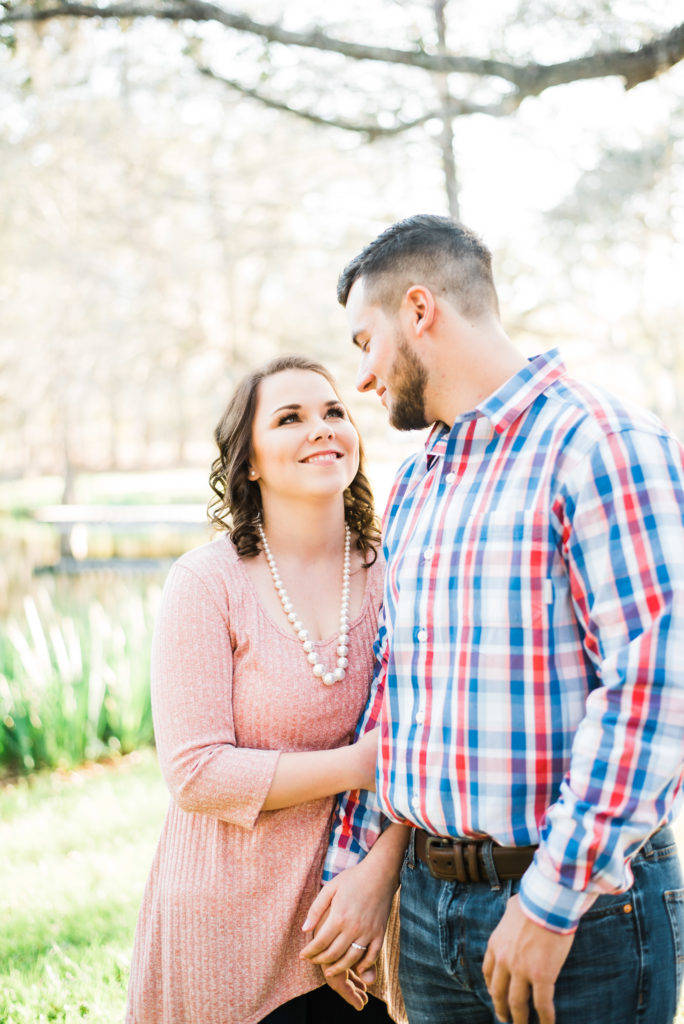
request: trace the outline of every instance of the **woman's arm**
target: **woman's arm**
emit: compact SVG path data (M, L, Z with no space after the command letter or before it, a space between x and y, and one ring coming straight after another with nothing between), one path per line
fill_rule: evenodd
M156 624L152 650L152 696L156 742L162 771L174 801L185 811L206 814L248 828L253 828L262 810L272 810L331 795L359 785L374 785L377 735L361 743L332 750L280 754L278 750L238 747L233 718L233 663L230 639L229 597L208 566L190 567L178 562L169 575Z
M375 729L350 746L326 750L306 752L280 753L270 788L262 806L262 810L273 810L340 793L349 789L375 789L375 773L380 729Z

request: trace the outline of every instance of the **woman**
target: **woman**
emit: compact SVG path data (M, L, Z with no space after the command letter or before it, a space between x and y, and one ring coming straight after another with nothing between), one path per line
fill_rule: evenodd
M211 518L225 535L178 560L167 581L153 642L152 693L158 755L172 798L141 906L132 963L126 1024L252 1024L258 1022L354 1021L367 1000L364 986L351 972L336 983L347 1002L325 985L321 969L299 956L308 939L301 926L319 887L334 795L342 790L373 787L377 739L374 733L349 746L368 694L382 571L377 555L378 531L357 434L325 368L303 358L277 359L241 382L215 432L220 454L213 464ZM360 1014L370 1022L390 1020L383 1002L372 997Z

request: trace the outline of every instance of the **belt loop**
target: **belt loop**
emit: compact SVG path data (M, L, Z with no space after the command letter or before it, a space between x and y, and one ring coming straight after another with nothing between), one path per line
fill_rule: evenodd
M495 865L492 851L493 843L493 839L487 839L482 842L482 858L490 885L492 890L500 891L502 886Z
M412 826L407 851L407 867L414 870L416 862L416 854L415 850L417 830L418 829Z

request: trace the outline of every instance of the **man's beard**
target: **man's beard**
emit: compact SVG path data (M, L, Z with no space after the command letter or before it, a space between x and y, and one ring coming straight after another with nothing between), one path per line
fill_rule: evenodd
M397 353L388 382L390 391L390 404L389 423L396 429L405 431L422 429L429 425L425 410L425 393L427 382L427 371L419 359L412 351L404 339L400 336L397 347Z

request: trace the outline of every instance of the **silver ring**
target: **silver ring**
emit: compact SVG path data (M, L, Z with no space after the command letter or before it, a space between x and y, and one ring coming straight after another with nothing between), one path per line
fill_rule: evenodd
M365 951L368 947L360 944L356 942L352 941L350 944L350 946L359 950Z

